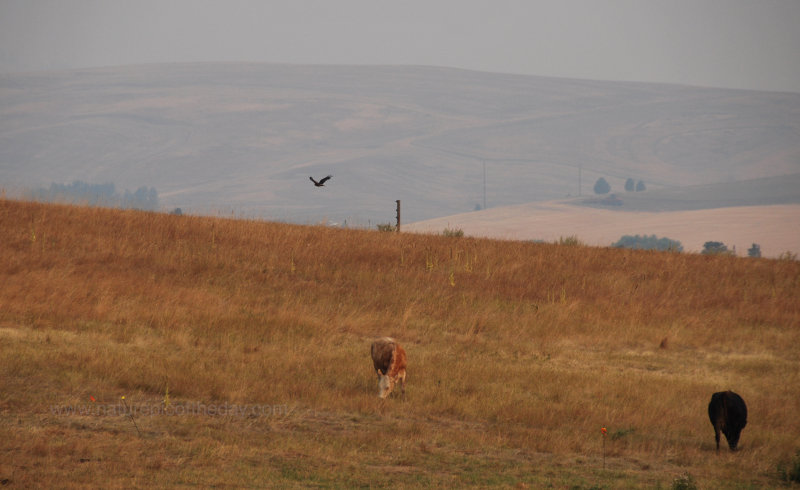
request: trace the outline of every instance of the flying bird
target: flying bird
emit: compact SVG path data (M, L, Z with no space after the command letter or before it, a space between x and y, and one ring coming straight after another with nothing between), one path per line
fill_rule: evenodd
M320 187L324 186L325 182L331 178L332 178L332 175L329 175L317 181L312 177L308 178L313 182L316 187Z

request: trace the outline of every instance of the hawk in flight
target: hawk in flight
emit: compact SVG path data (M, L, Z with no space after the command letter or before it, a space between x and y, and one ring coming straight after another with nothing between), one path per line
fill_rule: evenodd
M329 175L317 181L313 177L309 177L309 179L313 182L316 187L320 187L324 186L325 182L331 178L332 178L332 175Z

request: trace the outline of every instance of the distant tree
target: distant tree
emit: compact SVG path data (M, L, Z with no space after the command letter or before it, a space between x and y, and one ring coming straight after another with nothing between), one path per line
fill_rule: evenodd
M727 247L724 243L715 241L709 241L704 243L704 248L701 254L712 255L727 254L731 254Z
M482 210L481 204L480 203L476 203L474 207L474 211L478 211Z
M644 182L641 180L640 179L636 186L636 191L639 192L646 190L646 188Z
M683 251L682 244L678 241L667 238L657 238L656 235L646 236L635 235L637 236L624 235L611 247L620 248L666 251L679 252Z
M761 254L760 245L753 242L752 247L751 246L748 250L748 257L755 258L761 258Z
M597 194L605 194L610 193L611 187L607 181L601 176L596 182L594 186L594 192Z
M635 189L635 183L633 179L632 178L628 178L625 183L624 188L626 192L633 192Z

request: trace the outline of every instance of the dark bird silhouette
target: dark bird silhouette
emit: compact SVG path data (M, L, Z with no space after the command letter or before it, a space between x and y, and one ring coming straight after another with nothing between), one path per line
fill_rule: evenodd
M316 187L320 187L324 186L325 182L331 178L332 178L332 175L329 175L317 181L312 177L308 178L313 182Z

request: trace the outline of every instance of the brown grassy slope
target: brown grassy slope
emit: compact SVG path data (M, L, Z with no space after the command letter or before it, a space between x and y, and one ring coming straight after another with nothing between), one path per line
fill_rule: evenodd
M700 483L773 483L776 464L796 451L800 430L800 266L798 262L646 252L376 232L3 201L0 206L0 437L7 442L0 458L0 477L25 485L42 484L181 485L193 483L260 486L274 483L448 485L652 486L688 471ZM52 413L53 406L117 406L123 394L130 403L159 407L167 388L174 407L196 404L260 407L262 416L191 415L138 416L139 434L125 417ZM372 336L395 335L409 352L408 398L380 404L368 352ZM738 453L716 455L705 407L712 392L732 388L747 400L751 415ZM599 427L608 426L607 469L603 471Z

